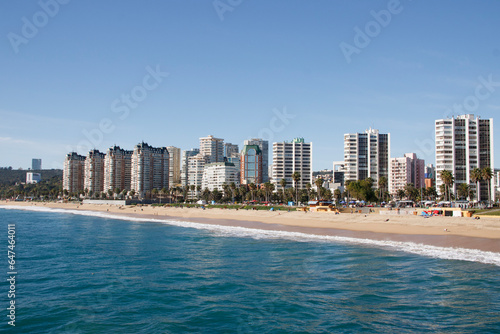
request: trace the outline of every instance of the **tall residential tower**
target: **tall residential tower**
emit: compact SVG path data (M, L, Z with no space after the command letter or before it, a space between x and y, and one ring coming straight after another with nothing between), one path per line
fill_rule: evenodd
M476 184L470 180L470 172L475 168L481 168L490 167L493 172L494 168L493 119L481 119L471 114L467 114L448 119L440 119L435 121L436 165L436 187L439 192L440 187L443 183L440 177L442 170L448 170L454 175L453 193L456 193L459 185L463 183L468 184L474 191L477 195ZM479 187L480 201L488 200L488 186L486 181L482 181ZM490 189L494 189L494 182L492 177ZM492 190L491 194L493 202L496 194Z
M312 143L306 143L303 138L295 138L291 143L285 142L273 143L273 158L272 181L276 190L281 190L282 188L280 184L281 179L284 179L288 182L286 188L294 187L295 185L292 175L295 172L299 172L301 177L298 183L298 189L305 189L307 184L312 182Z
M390 136L390 134L380 134L378 130L370 128L363 133L344 134L344 143L345 181L352 181L363 180L369 177L373 179L376 185L380 177L384 176L389 179Z

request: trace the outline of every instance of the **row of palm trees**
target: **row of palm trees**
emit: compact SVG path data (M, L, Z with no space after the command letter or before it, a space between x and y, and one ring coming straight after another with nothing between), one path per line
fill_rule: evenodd
M491 207L491 180L493 177L493 170L489 167L485 167L481 169L479 168L474 168L470 173L470 178L471 182L476 183L476 193L478 203L480 200L479 184L483 181L486 182L488 189L488 203ZM452 172L448 170L443 170L440 174L440 178L443 183L444 187L445 200L450 201L452 197L451 190L452 186L455 182L455 178ZM462 197L471 197L472 190L468 184L462 183L458 186L457 193Z

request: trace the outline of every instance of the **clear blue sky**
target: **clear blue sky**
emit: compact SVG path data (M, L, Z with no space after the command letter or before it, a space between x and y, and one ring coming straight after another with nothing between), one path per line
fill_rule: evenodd
M370 127L391 133L393 158L412 151L434 164L434 120L453 114L455 104L485 118L496 117L500 109L500 39L499 1L400 1L399 6L393 1L220 0L217 12L213 1L188 0L166 1L69 1L54 8L54 0L41 0L50 4L44 11L38 1L0 1L0 44L1 64L0 87L0 166L31 167L31 158L43 158L43 168L61 168L65 154L80 147L79 154L86 154L85 130L93 135L94 146L104 152L113 143L130 150L141 140L155 146L199 147L199 137L211 134L241 146L244 140L261 134L279 141L302 137L314 144L313 169L332 168L332 161L343 160L343 133L362 132ZM495 129L496 167L500 166L498 123ZM482 86L480 77L499 83L488 90ZM356 27L372 36L369 41L357 36ZM275 117L277 111L295 116L282 121ZM350 57L346 58L340 46L352 46ZM162 73L156 82L148 73L157 69ZM372 12L379 13L382 24L376 22ZM122 98L136 96L127 106ZM100 121L104 123L104 131L98 130Z

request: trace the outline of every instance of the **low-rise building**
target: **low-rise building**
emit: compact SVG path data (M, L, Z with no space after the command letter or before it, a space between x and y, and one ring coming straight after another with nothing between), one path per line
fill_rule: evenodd
M40 173L28 172L26 175L26 184L35 184L41 181L41 175Z
M233 181L236 185L239 185L239 181L237 177L238 170L234 164L226 162L219 162L205 165L202 181L202 190L207 188L211 191L216 190L223 191L224 184L230 185Z

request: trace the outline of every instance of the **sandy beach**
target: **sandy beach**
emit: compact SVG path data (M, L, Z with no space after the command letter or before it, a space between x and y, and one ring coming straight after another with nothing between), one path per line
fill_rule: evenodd
M322 235L331 235L379 240L408 241L436 246L469 248L495 252L500 252L500 219L495 217L484 217L478 219L459 217L436 217L426 218L418 216L404 215L382 215L378 213L365 214L353 213L343 213L336 215L330 212L306 212L239 210L217 209L175 208L144 206L124 206L66 203L39 203L0 201L0 205L30 206L76 210L82 210L104 212L115 215L171 220L189 221L193 222L271 230L300 232L304 233Z

